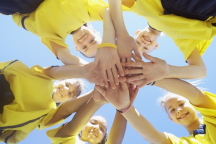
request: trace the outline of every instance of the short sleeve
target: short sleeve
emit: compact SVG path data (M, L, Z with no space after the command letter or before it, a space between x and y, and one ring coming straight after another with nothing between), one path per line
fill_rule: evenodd
M168 133L164 132L165 135L169 138L172 143L173 144L202 144L194 138L193 135L191 135L188 137L176 137L175 135Z
M41 121L37 128L39 130L41 130L52 126L60 123L64 121L66 119L64 118L54 123L52 123L48 125L47 124L53 117L58 110L61 106L60 104L60 106L55 109L54 109L48 113L49 114L45 116Z
M46 69L48 69L52 67L53 66L49 67L43 68L42 67L38 65L34 65L36 66L31 67L31 69L34 73L36 76L42 77L47 79L54 80L54 78L50 77L43 73L45 72L42 72Z
M78 136L62 137L55 137L55 136L59 129L63 127L64 125L61 126L55 129L48 130L46 133L49 138L52 142L52 144L61 144L59 143L64 144L83 144L85 143L81 141L78 137Z
M216 110L214 109L210 109L199 107L193 105L193 106L196 110L200 112L203 117L203 120L206 122L211 123L215 125L216 125ZM216 105L216 95L209 92L204 91L204 94L209 97L213 100L215 105Z
M48 47L53 54L57 57L54 51L53 50L52 46L51 45L51 41L63 47L68 49L69 51L68 45L66 44L64 39L60 40L54 39L45 38L41 38L41 42Z
M194 49L197 48L202 56L203 54L207 48L208 48L211 43L213 39L209 40L201 40L185 39L173 39L175 44L176 44L176 45L180 50L183 54L186 62L188 58Z

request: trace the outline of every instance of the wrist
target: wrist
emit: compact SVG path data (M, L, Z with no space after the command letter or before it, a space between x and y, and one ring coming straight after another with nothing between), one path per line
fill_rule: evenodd
M131 108L132 104L131 101L130 103L126 108L120 109L116 109L118 112L122 114L125 113Z

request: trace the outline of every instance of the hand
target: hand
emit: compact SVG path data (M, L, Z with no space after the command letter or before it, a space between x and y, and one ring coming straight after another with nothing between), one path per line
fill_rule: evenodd
M104 104L108 102L100 92L95 88L93 93L93 97L94 101L100 103ZM98 86L102 88L101 89L105 88L100 86Z
M133 59L134 58L136 62L125 63L126 68L127 67L131 67L140 68L138 69L129 69L125 71L126 74L133 75L138 75L136 76L135 76L127 78L127 81L130 82L139 80L143 80L143 83L138 86L139 89L150 82L156 81L165 78L168 74L169 76L169 68L168 64L164 60L154 57L151 56L145 53L143 53L143 56L148 60L150 60L150 62L141 62L139 58L137 56L133 55ZM143 69L140 69L141 68ZM143 75L140 75L141 74Z
M97 54L96 54L93 66L94 68L98 66L100 70L101 75L105 85L105 87L108 87L108 81L113 89L117 86L115 85L119 85L118 73L122 76L124 76L124 74L122 66L120 63L120 59L119 57L116 49L109 47L102 47L97 50Z
M119 57L121 58L121 62L130 62L131 60L132 49L135 53L137 57L138 56L140 58L141 58L140 54L139 54L136 42L135 42L134 38L128 35L119 35L117 38L117 42L116 42L118 50Z
M102 88L97 86L95 88L105 97L108 102L112 104L115 108L120 110L123 109L127 108L130 104L130 100L128 87L126 83L127 82L121 82L119 86L118 85L116 89L112 89L109 87L105 89Z
M130 99L131 104L133 104L134 101L138 93L138 89L139 90L134 84L128 84L129 93Z
M102 86L104 86L104 83L101 75L100 72L99 67L98 69L97 65L92 64L94 63L90 63L85 65L84 64L84 69L83 74L85 79L91 83L96 84Z

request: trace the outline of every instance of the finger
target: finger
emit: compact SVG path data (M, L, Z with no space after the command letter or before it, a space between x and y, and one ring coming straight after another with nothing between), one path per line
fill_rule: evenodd
M121 77L117 78L119 79L119 82L125 82L126 81L126 77L119 76Z
M154 62L158 59L155 57L153 57L144 52L143 53L144 58L151 61L152 62Z
M135 54L138 58L142 59L137 47L133 49L133 50Z
M124 76L124 71L122 66L121 63L117 62L119 63L116 63L116 66L118 70L120 76Z
M106 90L102 87L98 85L95 86L95 87L98 92L100 92L104 97L106 94Z
M101 69L101 74L104 84L105 87L108 87L108 83L107 80L108 82L106 70L105 69Z
M127 69L126 73L127 71L127 74L131 75L134 74L143 74L143 70L141 69Z
M140 61L141 62L143 60L134 54L132 54L132 57L136 62Z
M143 75L137 75L139 76L135 76L127 78L127 82L130 82L143 79L144 78L146 77Z
M114 82L113 75L111 69L109 70L107 70L108 79L110 84L113 89L117 88L116 87Z
M94 82L95 80L95 84L102 86L104 86L104 81L102 79L96 78L95 78Z
M143 79L141 80L131 81L130 83L134 85L141 85L143 83Z
M92 63L92 67L91 65L90 71L91 71L97 68L97 67L99 63L99 59L97 58L96 57Z
M127 62L131 62L131 57L127 57L129 58L126 58L126 62L129 63Z
M114 66L112 69L112 73L114 78L115 85L119 85L119 80L117 70L118 69Z
M128 67L138 67L142 68L143 64L143 62L129 62L124 64Z
M126 63L126 58L121 58L122 62L121 60L122 63Z

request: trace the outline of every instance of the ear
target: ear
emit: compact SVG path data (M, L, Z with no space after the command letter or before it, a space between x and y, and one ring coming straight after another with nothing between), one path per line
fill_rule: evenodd
M80 52L78 51L81 51L76 47L75 46L76 51Z
M159 46L158 42L157 42L154 49L156 50Z
M139 34L141 31L141 29L139 29L135 32L135 36Z
M174 120L169 116L169 118L172 122Z

